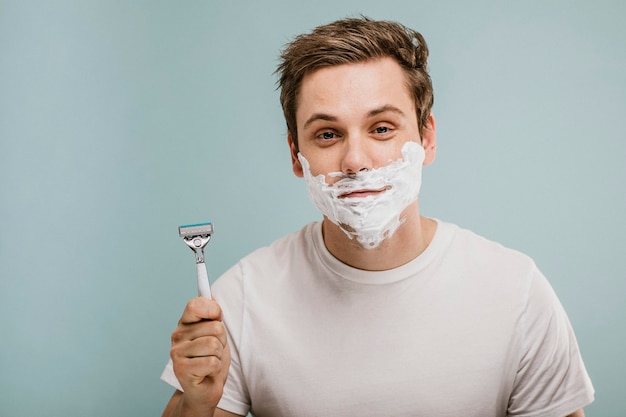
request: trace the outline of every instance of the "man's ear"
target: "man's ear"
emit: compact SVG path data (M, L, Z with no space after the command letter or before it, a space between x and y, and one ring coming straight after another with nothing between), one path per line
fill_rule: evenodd
M436 153L436 134L435 119L433 113L431 113L426 124L424 126L422 130L422 145L425 151L425 157L423 165L428 165L432 163L435 159Z
M292 163L292 170L296 176L302 178L304 175L302 166L297 156L298 152L297 148L294 142L292 137L291 132L288 131L287 136L288 144L290 148L290 151Z

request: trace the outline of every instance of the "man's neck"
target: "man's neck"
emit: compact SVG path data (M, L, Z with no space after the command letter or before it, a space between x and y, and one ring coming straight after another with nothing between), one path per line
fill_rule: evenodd
M376 249L365 249L355 240L351 239L336 225L330 222L325 216L322 227L325 245L332 255L344 263L358 269L377 271L393 269L409 262L423 252L433 239L437 226L434 220L420 216L417 207L417 202L405 211L405 220L391 238L385 239Z

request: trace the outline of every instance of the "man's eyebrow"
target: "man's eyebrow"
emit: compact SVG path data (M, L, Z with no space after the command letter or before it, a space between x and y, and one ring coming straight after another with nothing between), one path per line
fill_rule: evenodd
M321 120L334 122L338 119L335 117L327 114L321 113L316 113L311 116L305 123L303 127L305 129L309 126L314 122L318 120Z
M369 112L368 113L368 117L373 117L382 113L389 112L397 113L397 114L401 116L405 116L405 113L398 108L392 105L384 105L384 106L374 109Z
M405 116L405 113L398 108L392 105L385 105L378 108L372 110L367 113L367 117L370 118L383 113L388 112L392 112L397 114L401 116ZM306 121L303 127L305 129L311 125L314 122L318 120L329 121L333 122L337 121L337 117L322 113L315 113Z

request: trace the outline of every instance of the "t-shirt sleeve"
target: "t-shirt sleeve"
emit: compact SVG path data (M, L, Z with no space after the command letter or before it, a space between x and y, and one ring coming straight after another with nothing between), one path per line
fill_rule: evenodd
M574 333L568 318L560 302L547 280L535 267L530 283L525 310L520 323L522 346L522 355L508 407L508 415L519 417L563 417L590 404L594 398L594 391L580 354Z
M174 372L172 359L170 359L166 365L161 375L161 380L167 383L176 389L182 392L183 390Z

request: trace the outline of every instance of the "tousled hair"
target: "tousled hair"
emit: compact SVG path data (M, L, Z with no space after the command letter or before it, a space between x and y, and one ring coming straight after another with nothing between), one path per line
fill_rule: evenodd
M372 20L366 17L339 20L316 28L312 32L298 36L285 46L280 55L280 62L276 71L279 76L278 85L280 92L280 99L288 129L297 149L298 144L296 120L296 112L301 84L305 75L324 67L355 63L387 57L394 58L404 71L408 87L414 98L420 134L427 124L433 103L433 89L427 66L428 54L428 46L420 33L396 22Z

